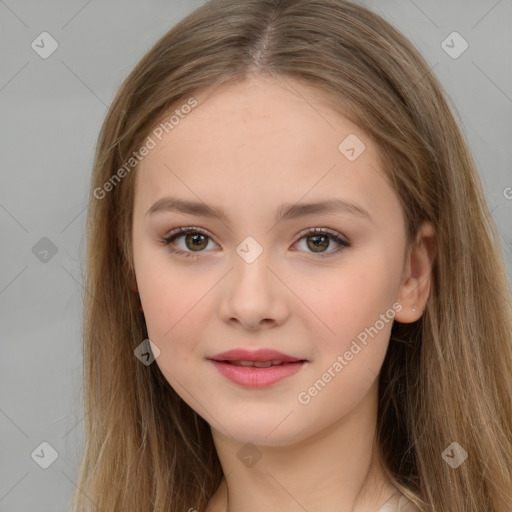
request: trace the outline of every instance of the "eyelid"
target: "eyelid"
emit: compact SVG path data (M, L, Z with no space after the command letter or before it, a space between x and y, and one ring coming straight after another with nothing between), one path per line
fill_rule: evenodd
M341 238L344 242L348 244L349 240L341 233L335 230L328 228L315 227L313 228L307 228L297 234L297 241L304 237L304 236L313 234L317 233L321 234L326 233L334 237Z
M161 240L164 245L170 247L172 242L178 238L186 235L189 233L199 233L204 235L210 239L214 243L219 246L214 237L210 235L208 231L202 228L193 226L188 226L184 227L179 227L171 229ZM194 255L194 251L183 251L180 249L168 249L173 253L183 254L190 255ZM206 251L197 251L198 254Z
M317 253L311 252L310 254L320 257L328 257L336 254L342 250L351 247L352 244L346 236L335 230L324 227L313 227L304 229L296 235L296 240L293 245L295 245L305 237L328 234L331 240L339 245L335 249L324 253ZM169 252L184 255L187 257L193 257L197 258L201 253L206 251L197 251L196 255L194 251L184 251L180 249L171 249L171 243L178 238L189 233L200 233L204 235L214 243L219 246L214 237L210 235L208 231L202 228L194 226L188 226L184 227L179 227L171 229L163 238L162 243L169 247Z
M215 238L211 235L210 235L208 231L202 228L194 226L187 226L185 227L179 227L171 229L163 238L166 241L174 237L177 237L181 235L185 235L191 232L198 232L206 236L215 242Z

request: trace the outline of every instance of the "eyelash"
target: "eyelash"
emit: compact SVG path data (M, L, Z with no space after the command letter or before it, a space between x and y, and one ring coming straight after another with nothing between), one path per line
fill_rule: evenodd
M296 243L301 240L310 236L327 235L332 240L341 245L332 251L325 253L310 253L318 255L321 258L329 257L351 246L350 242L340 237L338 232L327 229L313 228L301 233L299 238ZM201 228L193 227L181 227L169 232L171 233L160 241L169 248L169 252L181 255L185 257L199 257L191 252L184 251L171 248L171 243L173 241L181 236L191 233L199 233L204 235L208 238L213 241L206 231ZM196 251L199 253L205 251Z

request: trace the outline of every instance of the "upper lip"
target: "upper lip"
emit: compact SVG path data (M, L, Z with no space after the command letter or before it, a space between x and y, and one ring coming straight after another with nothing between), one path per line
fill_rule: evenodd
M259 349L254 351L250 351L242 348L238 348L217 354L208 358L217 361L252 361L256 362L267 361L275 361L292 362L303 361L303 359L297 358L272 349Z

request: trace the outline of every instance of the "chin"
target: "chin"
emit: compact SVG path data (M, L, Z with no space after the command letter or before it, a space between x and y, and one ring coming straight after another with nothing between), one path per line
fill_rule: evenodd
M297 423L297 418L293 418L294 414L281 414L277 417L267 418L262 418L261 414L256 413L255 415L246 414L242 417L223 417L223 423L226 427L226 429L214 422L211 426L233 440L243 444L251 444L261 446L288 446L302 441L309 436L308 429L300 428L300 424Z

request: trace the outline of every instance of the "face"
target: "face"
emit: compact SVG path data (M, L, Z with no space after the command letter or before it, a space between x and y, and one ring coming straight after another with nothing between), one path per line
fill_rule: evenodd
M303 440L340 421L358 407L377 405L367 397L376 390L377 377L387 350L391 328L401 290L406 248L404 220L399 200L385 178L375 145L358 127L333 111L318 92L292 81L253 78L194 95L199 104L158 140L137 168L133 224L133 253L136 279L150 339L160 352L155 362L177 393L217 431L243 442L278 446ZM258 349L275 350L295 359L266 369L265 361L257 367L211 360L230 358L219 354L236 349L248 350L248 355L233 354L234 360L251 360ZM179 200L199 203L204 208L174 209ZM260 352L262 360L279 362L287 357ZM306 207L308 203L333 202L334 208Z

